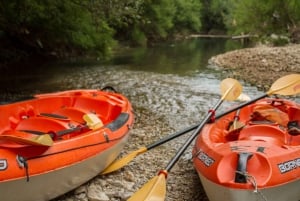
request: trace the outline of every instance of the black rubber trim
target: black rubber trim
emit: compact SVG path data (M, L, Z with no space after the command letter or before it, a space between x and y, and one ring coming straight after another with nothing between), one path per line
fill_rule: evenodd
M235 182L238 183L247 183L247 179L246 175L247 171L247 165L248 161L253 155L252 153L246 152L240 152L242 153L238 153L238 160L236 169Z
M40 113L40 115L45 117L49 117L53 118L66 120L70 118L67 117L62 115L51 113Z
M110 129L111 131L115 131L122 127L127 121L129 118L129 114L127 113L121 113L117 118L116 120L112 122L105 126L106 127Z

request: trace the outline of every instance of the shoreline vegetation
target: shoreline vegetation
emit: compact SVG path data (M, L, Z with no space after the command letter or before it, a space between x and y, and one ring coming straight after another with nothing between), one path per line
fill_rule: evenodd
M236 40L243 39L247 39L256 38L259 36L249 34L235 35L223 35L215 34L217 35L213 34L192 34L186 37L187 38L224 38Z
M41 1L34 0L30 1L20 1L12 0L6 3L0 3L0 65L7 65L12 62L17 61L23 62L25 58L46 59L65 59L77 57L94 57L104 61L111 55L118 44L125 43L132 47L141 46L145 47L165 41L176 40L186 36L195 37L221 37L259 41L267 41L277 46L293 43L300 43L300 2L296 0L284 1L280 0L264 1L255 0L249 1L223 0L198 0L194 1L176 0L147 1L143 0L128 0L120 1L114 0L92 1L53 1L49 0Z

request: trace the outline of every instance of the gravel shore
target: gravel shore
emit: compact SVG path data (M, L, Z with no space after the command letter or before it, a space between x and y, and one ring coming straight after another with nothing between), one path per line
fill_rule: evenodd
M236 78L240 80L244 80L249 83L254 85L263 90L268 89L273 82L277 79L285 75L292 73L300 73L300 45L298 44L279 47L274 47L260 46L252 48L248 48L229 52L219 55L213 57L209 60L209 64L215 67L222 67L224 70L229 72L229 76Z
M73 191L55 200L58 201L125 201L151 178L157 174L157 171L164 167L174 155L182 144L176 140L147 152L135 158L130 164L118 171L108 175L101 175L97 177ZM228 77L232 77L252 84L263 90L268 89L273 82L280 77L292 73L300 73L300 45L291 45L284 47L269 47L263 46L238 50L215 56L209 60L209 65L224 72L224 76ZM121 155L123 156L134 151L143 146L148 145L165 136L181 129L173 125L162 115L158 112L151 111L151 109L139 106L141 99L137 99L137 92L129 97L133 104L136 116L136 121L130 137L129 141ZM191 151L191 146L174 167L168 176L167 185L167 194L166 201L208 201L197 175L192 164L190 155ZM137 91L141 83L131 86L126 83L120 91L125 94L130 94L133 87ZM181 143L189 136L188 135L180 137ZM181 124L187 127L191 125L185 121ZM145 83L154 81L145 77ZM153 97L148 97L154 99L152 104L156 102ZM102 77L106 72L101 72ZM178 116L184 116L184 114L178 114ZM140 96L145 95L144 91ZM163 97L155 97L160 98L157 102Z

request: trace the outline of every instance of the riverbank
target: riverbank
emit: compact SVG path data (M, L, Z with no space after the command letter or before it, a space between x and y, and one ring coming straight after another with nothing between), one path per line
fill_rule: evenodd
M295 45L291 45L280 47L276 47L260 46L252 48L247 48L239 50L231 51L224 54L214 56L208 61L210 66L220 68L227 72L229 77L232 77L240 80L244 80L249 83L254 85L263 90L268 90L273 82L277 79L285 75L292 73L300 73L300 44Z
M108 68L108 70L91 69L82 74L74 84L74 78L78 73L69 73L61 77L55 77L55 81L71 88L88 88L92 86L96 88L102 88L101 83L109 83L113 86L118 86L118 90L130 99L134 108L136 119L129 141L120 155L126 155L139 148L152 143L166 136L195 124L206 113L209 101L216 102L214 95L209 93L206 98L204 93L193 88L194 84L187 84L186 78L169 75L157 74L129 71ZM137 157L130 163L120 170L108 175L101 175L88 182L75 190L52 201L125 201L136 191L157 174L157 170L163 169L190 134L186 135L147 152ZM233 51L213 57L209 60L210 65L224 71L224 76L228 76L249 82L258 87L267 88L278 78L286 74L299 73L300 67L300 45L291 45L293 46L271 48L264 46ZM191 158L191 145L169 174L167 182L167 194L166 201L208 201L192 163ZM200 81L206 78L197 79L197 85L204 86Z

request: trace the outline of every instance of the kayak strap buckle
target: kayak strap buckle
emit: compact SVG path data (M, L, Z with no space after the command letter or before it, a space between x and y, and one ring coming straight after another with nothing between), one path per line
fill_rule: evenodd
M17 155L16 158L18 164L20 168L25 168L26 180L28 182L29 182L29 178L28 165L27 161L23 156Z

